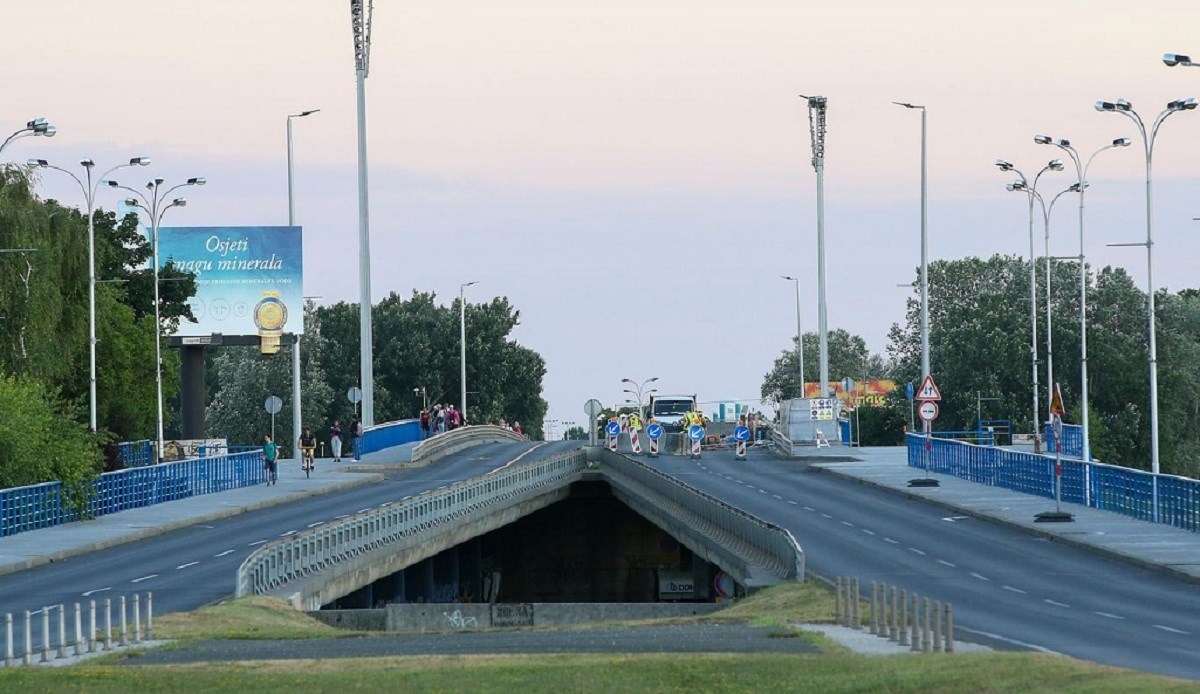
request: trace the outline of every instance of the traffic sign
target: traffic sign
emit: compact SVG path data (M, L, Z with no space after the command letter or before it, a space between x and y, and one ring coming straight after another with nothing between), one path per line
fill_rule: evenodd
M653 440L661 438L664 433L663 427L657 423L652 423L647 427L646 432L648 437Z
M705 431L701 425L693 424L688 429L688 435L691 440L695 441L699 441L703 439Z
M363 396L362 390L359 387L355 386L347 390L347 399L353 404L357 404L362 400Z
M856 385L855 380L849 377L844 377L841 382L842 388L844 393L849 394L855 389Z
M911 401L914 400L915 390L913 382L910 381L905 384L906 388L906 398Z
M748 427L744 426L737 426L734 431L734 438L738 441L748 441L750 438L750 431Z
M915 398L916 400L925 401L940 401L942 398L939 390L931 374L925 376L918 389Z
M1061 417L1065 412L1061 391L1058 383L1055 383L1054 386L1049 409L1051 414Z
M603 406L599 400L593 398L588 400L585 404L584 411L593 420L600 415L603 410Z
M619 422L614 421L610 421L605 428L606 434L611 437L619 436L621 429Z
M282 407L282 400L277 396L272 395L272 396L267 397L264 403L264 407L267 412L273 415L279 413Z
M918 408L918 413L921 420L926 422L930 422L937 418L939 411L937 403L932 401L923 401Z

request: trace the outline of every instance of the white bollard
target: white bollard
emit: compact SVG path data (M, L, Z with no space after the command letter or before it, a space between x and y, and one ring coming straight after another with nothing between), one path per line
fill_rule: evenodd
M133 642L136 644L140 644L142 640L141 631L140 595L135 593L133 601L133 619L134 623L133 634Z
M24 640L25 650L22 662L26 665L32 665L33 661L32 630L32 616L30 610L25 610L24 614L25 618L24 623Z
M66 631L65 608L65 604L60 604L58 607L59 620L58 618L58 641L57 658L67 658L66 639Z
M107 651L112 649L112 606L110 598L105 598L105 607L104 650Z
M933 652L938 653L943 652L942 635L942 631L941 627L942 621L941 617L942 613L942 603L935 600L934 607L933 642L932 648Z
M125 596L120 596L119 601L120 632L119 637L119 645L123 647L128 645L128 634L127 613L126 600Z
M855 577L851 579L851 626L855 629L861 629L861 617L860 612L861 604L860 593L861 595L859 579Z
M42 617L42 643L41 662L49 662L50 658L50 607L44 606L41 611Z
M920 652L921 648L919 598L918 594L914 592L911 601L911 652Z
M870 621L869 633L873 635L879 635L880 631L880 613L879 587L877 581L871 581L871 598ZM886 597L886 583L884 593ZM886 618L884 622L886 625Z
M147 592L146 609L146 640L153 640L152 629L153 621L152 592Z
M908 620L907 599L906 590L902 589L899 591L898 638L898 644L904 646L909 645L908 638ZM893 608L895 611L895 602Z
M925 653L930 653L932 648L930 619L931 617L931 603L929 597L923 598L923 605L924 615L922 631L922 651Z
M843 611L842 607L843 603L843 577L836 577L835 582L836 589L835 594L835 608L834 610L835 624L840 625L844 625Z
M945 628L945 653L954 653L953 609L952 604L948 603L945 606L945 619L946 623Z
M89 604L89 628L86 641L87 649L89 653L97 651L96 636L97 631L96 612L96 602L93 598Z
M5 667L11 667L14 665L14 644L13 621L11 613L6 613L6 638Z
M75 655L79 656L84 654L85 648L82 636L82 613L81 604L77 602L75 606L74 614L75 618L75 630L74 649Z

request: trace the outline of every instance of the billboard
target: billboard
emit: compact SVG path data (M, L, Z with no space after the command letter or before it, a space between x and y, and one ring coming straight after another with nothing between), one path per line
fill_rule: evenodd
M841 382L830 382L829 391L833 398L841 399L843 407L864 406L883 406L887 395L897 389L896 381L889 379L872 379L865 381L857 381L852 391L846 393ZM820 398L819 382L806 382L804 389L806 398Z
M197 322L181 321L178 336L203 336L219 333L226 335L278 335L282 333L303 334L302 228L297 226L276 226L272 227L159 227L159 257L162 264L172 261L179 267L196 275L197 294L188 302Z

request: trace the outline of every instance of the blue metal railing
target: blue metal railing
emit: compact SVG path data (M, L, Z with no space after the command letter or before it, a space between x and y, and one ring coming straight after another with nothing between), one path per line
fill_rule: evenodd
M140 467L154 464L153 443L149 440L138 440L140 441L118 442L118 458L125 467Z
M1078 504L1200 533L1200 480L1170 475L1156 475L1143 471L1075 459L1062 458L1062 498L1065 502ZM910 434L907 441L909 466L923 469L928 462L929 471L953 476L974 482L1048 498L1054 498L1054 456L1032 454L944 439L932 438L927 442L923 436Z
M90 484L87 516L95 517L180 499L258 484L264 481L264 464L261 447L249 451L222 456L188 460L126 469L100 475ZM67 500L62 482L48 482L41 484L0 490L0 537L80 520L78 512Z
M1082 425L1063 424L1062 428L1063 434L1063 455L1079 458L1083 458L1082 445ZM1044 437L1047 444L1046 451L1054 453L1056 443L1053 428L1050 423L1046 422L1044 428Z
M354 451L356 459L365 455L405 443L421 441L422 437L419 421L415 419L410 419L380 424L365 429L363 435L354 439Z

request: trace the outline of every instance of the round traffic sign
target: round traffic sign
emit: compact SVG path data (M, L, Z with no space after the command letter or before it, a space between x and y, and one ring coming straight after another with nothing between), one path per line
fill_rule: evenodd
M603 409L603 406L599 400L593 398L587 401L584 406L584 413L588 415L594 421L601 413Z
M748 441L750 438L750 431L748 427L744 426L737 426L734 431L734 438L738 441Z
M270 414L276 414L282 410L282 400L277 396L272 395L267 397L264 403L265 410Z
M664 430L660 424L656 423L651 423L646 430L647 436L651 439L656 440L662 437Z
M688 427L688 435L691 440L695 441L699 441L703 439L705 432L704 428L700 425L694 424Z
M606 433L610 436L615 437L619 435L621 430L620 424L614 421L608 423L605 428Z
M363 396L362 391L358 386L353 386L347 392L347 398L351 403L356 404L360 402Z
M921 420L929 422L937 418L939 412L937 403L932 401L923 401L918 408L918 414Z

